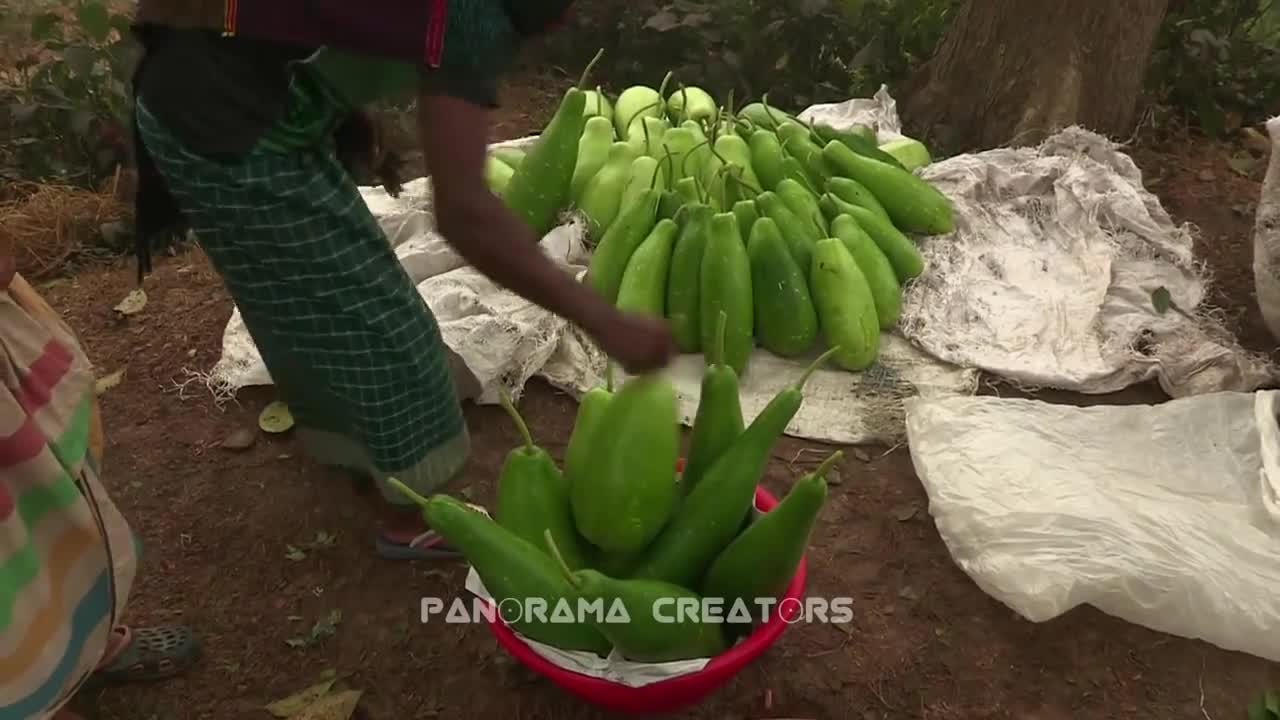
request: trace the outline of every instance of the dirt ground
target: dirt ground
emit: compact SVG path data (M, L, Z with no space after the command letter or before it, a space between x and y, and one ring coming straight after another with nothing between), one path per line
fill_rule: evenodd
M131 260L52 283L44 292L82 335L101 375L125 368L123 382L102 395L108 441L106 477L116 499L145 541L143 565L128 614L134 623L186 622L204 636L205 660L187 676L152 686L108 690L82 699L84 709L110 720L267 718L262 707L335 673L364 694L357 716L371 720L470 716L480 718L608 718L509 661L484 626L418 623L421 595L460 596L464 566L394 563L374 556L369 499L340 474L305 461L292 439L261 436L245 451L220 447L232 432L255 429L256 414L272 397L270 389L251 389L220 411L199 381L178 389L188 370L208 370L216 360L232 303L204 257L192 250L158 259L145 312L119 322L111 309L133 286ZM1028 623L985 594L953 564L933 524L906 450L866 447L848 453L809 552L811 595L854 597L856 617L847 625L796 625L760 660L683 718L898 719L1242 718L1244 706L1265 688L1280 686L1280 666L1144 629L1084 607L1043 625ZM1202 252L1219 280L1214 301L1229 310L1247 346L1271 350L1253 301L1249 246L1258 184L1229 170L1222 150L1201 142L1142 146L1135 155L1172 212L1203 231ZM497 407L466 408L476 446L463 493L489 504L500 462L518 437ZM574 401L535 381L520 405L538 440L559 456L577 408ZM559 94L515 86L508 95L499 135L510 138L538 128ZM802 469L786 464L807 442L787 438L778 448L765 484L779 494ZM1158 391L1140 388L1123 399L1159 401Z

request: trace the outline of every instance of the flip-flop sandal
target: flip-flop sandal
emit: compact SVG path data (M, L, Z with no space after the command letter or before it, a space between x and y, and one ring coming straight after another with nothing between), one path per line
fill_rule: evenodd
M408 543L401 543L390 540L383 534L378 535L375 542L377 552L384 558L396 560L413 560L418 559L441 560L456 560L462 558L461 554L440 535L434 531L429 530L416 537Z
M112 632L123 632L125 636L125 645L115 658L94 672L95 678L113 684L158 680L174 676L188 669L200 656L200 646L194 636L184 626L167 625L161 626L134 628L118 628Z
M378 535L375 542L379 554L385 558L397 560L430 559L435 560L455 560L464 558L460 552L439 534L432 530L428 530L406 544L391 541L382 534ZM489 511L482 506L467 502L468 506L490 517Z

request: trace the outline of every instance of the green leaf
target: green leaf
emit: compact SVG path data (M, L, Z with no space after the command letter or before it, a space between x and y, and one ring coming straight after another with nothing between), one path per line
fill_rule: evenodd
M1155 289L1151 294L1152 306L1156 313L1162 315L1168 311L1172 305L1172 299L1170 293L1167 288L1162 286Z
M74 76L85 78L91 77L97 57L96 53L90 48L82 46L70 46L63 51L63 60Z
M1267 710L1278 718L1280 718L1280 691L1274 690L1270 690L1265 693L1263 701Z
M32 39L38 41L44 41L52 39L56 37L61 25L61 19L57 14L49 12L37 14L31 21L30 32Z
M1273 720L1270 714L1267 710L1262 700L1258 700L1250 704L1247 711L1247 720Z
M111 14L110 21L110 26L116 30L120 34L121 38L126 39L132 37L132 26L133 20L128 14Z
M110 14L105 5L94 0L80 4L77 10L77 18L82 29L96 42L104 42L112 29Z

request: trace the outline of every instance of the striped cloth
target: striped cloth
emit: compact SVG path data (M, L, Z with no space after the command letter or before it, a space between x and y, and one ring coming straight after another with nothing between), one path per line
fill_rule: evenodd
M113 625L122 613L136 572L139 546L99 480L102 440L91 366L72 333L50 307L18 276L0 294L0 719L49 718L66 702L103 657Z
M224 280L276 386L291 409L306 451L322 463L351 468L375 479L387 501L405 506L412 503L384 480L394 477L425 496L437 491L460 471L469 453L469 438L456 392L447 349L434 318L332 148L330 138L345 109L308 72L297 73L283 117L255 149L237 161L212 161L191 151L138 101L135 107L137 125L147 151L201 245Z

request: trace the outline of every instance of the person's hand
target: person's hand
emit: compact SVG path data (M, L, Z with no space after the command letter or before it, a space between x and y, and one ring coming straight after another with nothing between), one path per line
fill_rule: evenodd
M664 320L643 314L618 313L596 332L596 339L603 351L620 364L627 373L637 375L665 368L676 355L676 347L672 333Z

